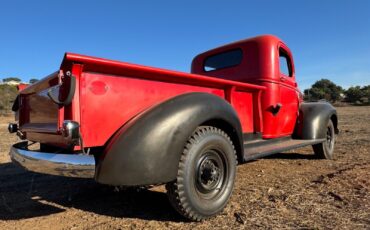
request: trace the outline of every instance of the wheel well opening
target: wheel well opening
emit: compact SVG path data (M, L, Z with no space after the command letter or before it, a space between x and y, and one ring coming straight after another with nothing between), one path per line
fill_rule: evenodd
M239 164L243 162L243 157L242 146L239 139L237 132L234 127L233 127L227 122L221 119L214 119L205 122L202 124L201 125L207 126L211 126L216 127L222 130L227 134L230 136L231 140L233 143L236 151L238 163Z
M337 134L339 133L338 124L338 120L336 115L334 114L329 118L332 120L334 127L336 135Z

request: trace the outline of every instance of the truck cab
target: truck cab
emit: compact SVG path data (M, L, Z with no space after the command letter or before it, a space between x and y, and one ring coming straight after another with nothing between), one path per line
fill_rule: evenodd
M297 86L293 58L290 49L278 38L271 35L267 35L244 40L227 45L208 51L197 56L193 59L191 71L192 73L259 85L265 88L262 94L261 103L263 122L263 127L262 138L276 138L292 135L299 113L300 104L303 100L302 95Z

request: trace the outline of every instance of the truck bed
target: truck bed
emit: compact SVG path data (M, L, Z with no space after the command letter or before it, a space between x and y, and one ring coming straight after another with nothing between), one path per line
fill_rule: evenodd
M67 53L64 58L59 72L53 74L28 87L20 93L22 115L19 122L21 131L25 133L28 140L49 144L64 146L68 145L62 137L62 124L64 120L72 120L78 122L81 126L81 132L85 147L95 147L105 145L111 136L128 121L147 109L178 95L193 92L204 92L216 95L223 98L232 104L239 116L244 133L262 132L262 122L260 102L261 93L264 87L256 85L226 80L218 78L167 70L75 54ZM57 105L45 94L49 90L58 90L63 87L60 73L64 73L68 71L72 72L72 77L76 79L76 87L72 102L68 105ZM66 94L60 90L59 94Z

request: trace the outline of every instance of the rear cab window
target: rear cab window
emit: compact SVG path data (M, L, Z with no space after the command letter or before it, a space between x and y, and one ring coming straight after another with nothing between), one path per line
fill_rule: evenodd
M233 67L239 65L242 61L243 57L243 53L241 49L236 49L224 52L207 57L204 62L204 71L207 72L213 71L226 68Z

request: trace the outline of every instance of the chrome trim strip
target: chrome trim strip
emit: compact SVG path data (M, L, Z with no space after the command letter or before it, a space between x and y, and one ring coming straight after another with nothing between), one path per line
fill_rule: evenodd
M70 177L89 178L93 178L95 173L95 161L94 156L90 155L64 154L49 153L27 150L27 142L21 142L12 146L9 152L12 162L20 165L26 169L34 172L53 175Z

